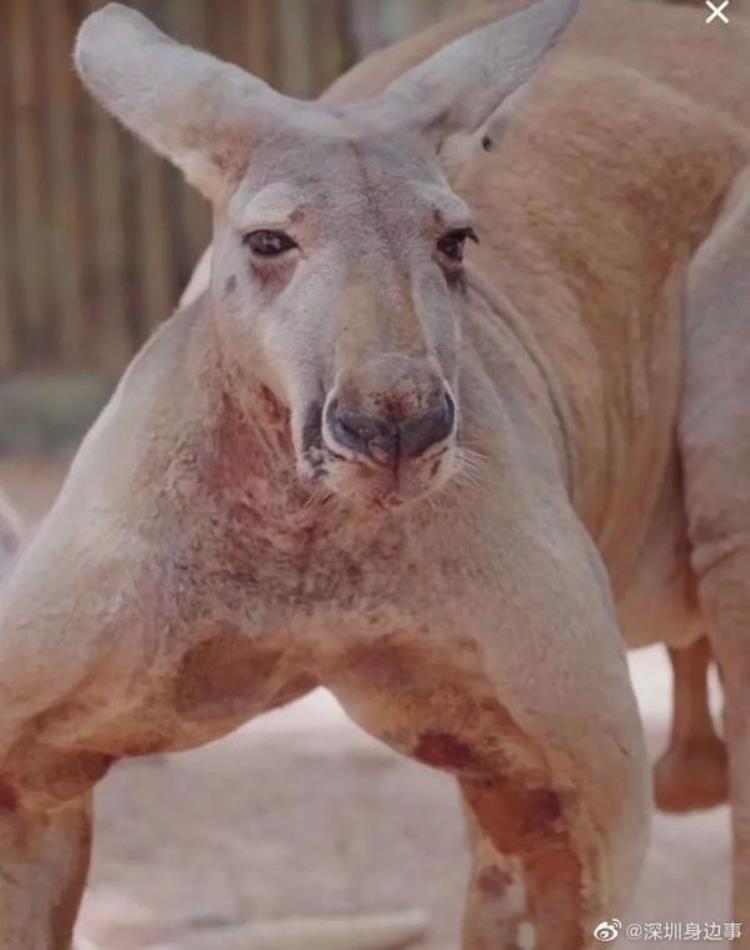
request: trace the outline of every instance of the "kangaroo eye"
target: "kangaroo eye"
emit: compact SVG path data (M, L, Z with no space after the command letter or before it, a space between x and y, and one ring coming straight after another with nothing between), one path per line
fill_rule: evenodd
M466 227L449 231L440 238L437 243L438 251L446 257L453 261L459 262L463 261L465 243L468 238L478 243L478 239L472 227Z
M257 230L244 235L243 242L251 249L252 253L262 257L274 257L279 256L292 249L297 247L296 242L284 232L269 230Z

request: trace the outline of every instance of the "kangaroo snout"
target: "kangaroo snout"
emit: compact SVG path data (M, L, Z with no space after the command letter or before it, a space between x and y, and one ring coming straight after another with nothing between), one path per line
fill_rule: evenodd
M392 356L370 361L358 370L341 379L326 408L325 425L333 451L337 448L391 468L400 462L418 458L433 446L447 439L453 432L456 415L455 405L442 376L425 362L406 357Z
M411 459L418 458L434 445L448 438L452 431L455 417L454 403L447 391L438 401L423 414L402 420L343 409L334 400L330 405L327 417L329 431L337 445L359 455L366 456L379 464L393 466L400 459Z

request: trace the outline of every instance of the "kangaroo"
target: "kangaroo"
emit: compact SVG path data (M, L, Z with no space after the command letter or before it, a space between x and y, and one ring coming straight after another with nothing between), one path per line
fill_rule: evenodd
M723 671L735 840L735 919L750 920L750 771L746 768L749 484L750 428L742 397L750 363L743 305L748 296L749 142L743 126L638 71L566 44L542 66L576 14L576 0L543 0L442 44L359 101L298 102L281 95L240 69L173 42L136 12L112 3L84 21L75 56L83 81L105 108L178 166L213 204L214 228L209 287L161 328L132 364L78 453L62 493L0 590L0 682L3 710L0 834L0 946L67 948L87 870L91 789L117 758L192 747L222 735L264 710L324 683L362 727L405 755L455 775L471 821L474 858L464 929L464 950L516 947L522 925L532 926L537 949L596 947L594 925L626 911L646 847L651 801L650 773L624 647L661 638L676 648L708 636Z

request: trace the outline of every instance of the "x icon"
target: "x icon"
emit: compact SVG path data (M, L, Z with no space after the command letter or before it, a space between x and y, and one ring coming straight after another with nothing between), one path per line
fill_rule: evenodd
M719 3L715 3L710 0L705 0L707 7L712 11L706 19L705 23L711 23L714 19L718 18L724 23L729 24L729 19L723 12L729 5L730 0L723 0Z

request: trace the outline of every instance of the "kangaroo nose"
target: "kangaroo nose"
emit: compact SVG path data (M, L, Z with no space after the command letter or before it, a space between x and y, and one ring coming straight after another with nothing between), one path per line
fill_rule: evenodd
M359 454L364 455L383 465L393 465L400 459L416 459L432 446L447 438L452 431L455 418L455 406L448 392L443 392L423 414L405 418L396 418L346 409L333 399L327 414L328 427L332 436L339 445Z

